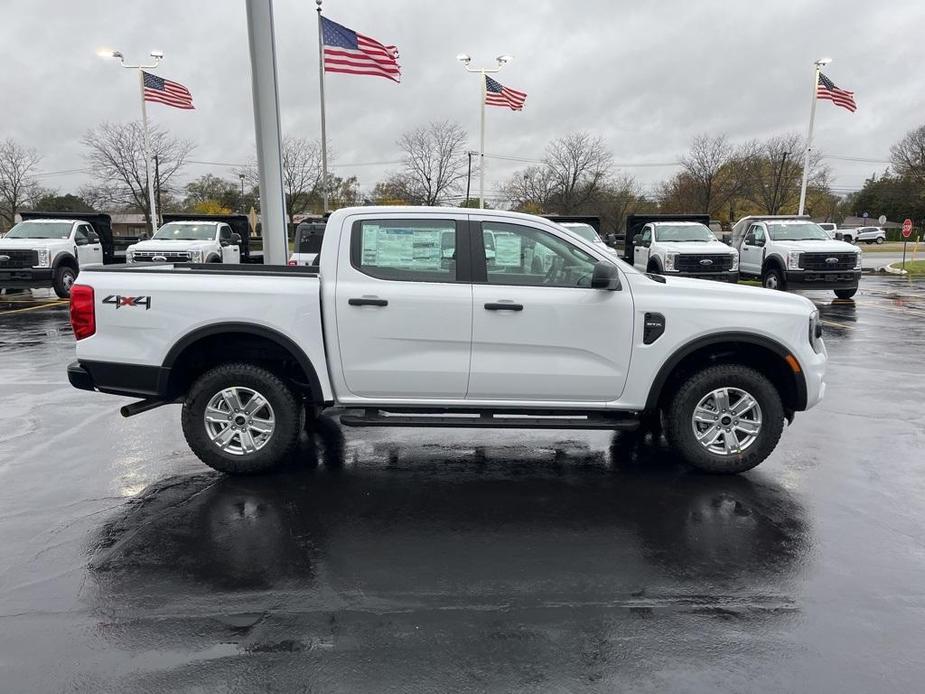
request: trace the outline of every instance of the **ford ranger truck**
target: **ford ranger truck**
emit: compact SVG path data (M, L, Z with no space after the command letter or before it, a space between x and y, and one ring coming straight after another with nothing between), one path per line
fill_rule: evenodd
M658 274L676 274L681 276L722 281L736 283L739 278L739 255L736 250L718 240L711 229L702 223L687 221L651 222L644 225L640 233L633 237L633 266L646 272Z
M78 388L143 399L121 408L125 417L169 403L181 404L181 427L192 450L205 463L228 474L267 471L292 457L303 430L314 428L318 412L338 413L341 426L629 430L661 427L678 457L705 471L735 473L754 467L773 451L787 422L822 399L827 356L817 310L807 298L758 288L645 274L545 218L505 211L415 207L361 207L336 210L326 225L318 267L184 264L109 267L85 271L71 293L71 315L78 359L68 367L69 381Z
M151 239L130 245L126 250L126 263L140 262L199 263L231 263L236 264L240 262L240 236L234 233L229 225L221 222L205 221L171 221L161 226Z
M109 216L95 214L68 216L44 216L34 213L24 213L22 222L12 227L0 241L0 289L53 288L58 298L68 298L72 286L81 270L96 266L102 266L108 254L104 251L104 239L110 252L112 247L111 237L102 238L109 230ZM100 231L94 222L104 220L105 231Z
M765 288L782 290L793 289L818 289L832 290L839 299L850 299L856 294L862 270L861 251L850 243L831 239L824 230L807 218L778 216L774 217L746 217L738 221L733 229L733 244L740 252L740 275L760 279Z

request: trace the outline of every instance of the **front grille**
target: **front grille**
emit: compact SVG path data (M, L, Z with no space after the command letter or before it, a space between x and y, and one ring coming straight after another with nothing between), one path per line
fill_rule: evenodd
M732 267L733 259L731 254L679 254L676 259L675 264L676 269L680 272L688 272L700 274L705 274L729 271Z
M0 249L0 268L4 269L11 268L30 268L38 264L38 253L34 250L28 250L10 249L8 250Z
M164 261L158 260L158 262L179 263L190 262L191 256L190 252L186 251L152 251L147 250L143 251L132 251L132 257L134 261L151 261L155 258L164 258Z
M854 269L856 261L856 254L852 252L845 253L803 253L800 257L799 266L803 269L811 271L841 271Z

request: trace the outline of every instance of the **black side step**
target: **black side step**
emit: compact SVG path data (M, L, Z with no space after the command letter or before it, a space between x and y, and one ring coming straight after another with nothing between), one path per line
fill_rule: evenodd
M451 416L444 414L420 414L415 416L406 414L392 414L386 411L376 409L354 410L346 410L339 419L342 425L360 427L408 427L529 429L636 430L639 425L639 417L632 413L577 413L571 416L540 416L530 413L514 413L507 411L473 411Z

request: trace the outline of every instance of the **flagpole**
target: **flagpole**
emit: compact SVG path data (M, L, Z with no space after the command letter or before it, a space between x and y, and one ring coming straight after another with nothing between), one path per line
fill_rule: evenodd
M819 77L821 66L829 63L830 59L818 59L814 65L814 75L812 88L810 116L803 165L803 170L798 215L804 215L810 157L812 146L814 120L817 101L817 90Z
M158 231L158 221L155 198L154 187L154 182L151 176L150 169L150 150L146 104L144 96L144 71L139 68L138 70L140 89L143 131L143 153L145 165L145 171L148 191L150 216L152 231L152 236Z
M483 67L481 70L481 86L480 90L481 104L480 133L480 150L479 163L480 167L479 176L479 208L483 210L484 206L485 163L484 157L485 147L485 106L487 85L486 80L486 71Z
M322 213L328 212L328 180L327 163L325 95L324 58L322 20L322 0L316 0L318 21L319 63L320 104L321 126L322 183Z

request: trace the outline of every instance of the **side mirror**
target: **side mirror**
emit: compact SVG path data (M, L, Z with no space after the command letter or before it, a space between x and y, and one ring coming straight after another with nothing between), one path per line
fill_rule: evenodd
M595 264L593 269L591 281L591 288L612 291L621 289L619 272L616 266L611 263L600 261Z
M232 233L232 244L236 245L240 245L242 241L240 234L236 233Z
M635 234L633 238L633 244L636 245L641 245L642 243L642 235L640 234Z

